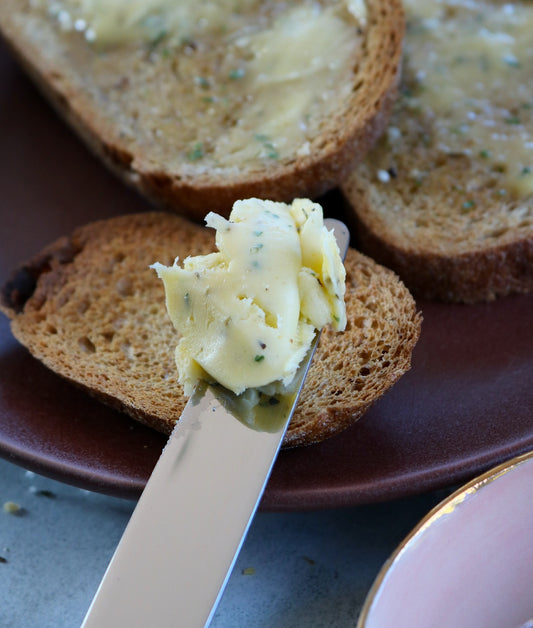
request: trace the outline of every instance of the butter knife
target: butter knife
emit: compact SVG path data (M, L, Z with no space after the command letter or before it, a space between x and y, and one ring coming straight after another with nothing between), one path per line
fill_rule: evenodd
M252 411L245 401L219 386L200 383L189 400L150 477L120 541L85 617L82 628L148 627L153 628L194 628L207 626L213 616L264 490L293 412L319 338L318 332L308 354L299 369L289 392L277 397L264 396ZM349 242L349 231L341 221L325 219L325 226L334 232L341 255L345 255Z

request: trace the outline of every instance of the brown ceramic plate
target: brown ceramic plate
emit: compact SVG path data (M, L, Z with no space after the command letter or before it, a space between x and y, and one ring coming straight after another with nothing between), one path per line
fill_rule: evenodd
M396 498L463 482L498 463L533 448L533 295L504 299L492 304L466 307L419 303L424 315L423 334L414 354L413 369L350 430L319 445L280 453L261 506L274 511L360 504ZM76 226L98 218L148 209L148 204L109 174L55 115L0 45L0 227L0 283L15 265ZM12 339L7 319L0 315L0 455L27 468L82 487L128 498L138 497L164 445L165 437L102 405L47 370ZM335 196L323 200L330 214L340 210Z

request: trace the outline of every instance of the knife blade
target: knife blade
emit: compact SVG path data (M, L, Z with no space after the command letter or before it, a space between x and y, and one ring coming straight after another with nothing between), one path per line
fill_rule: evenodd
M259 503L282 442L319 339L318 332L287 393L274 397L266 396L252 409L246 400L219 386L201 382L189 400L152 472L83 621L82 628L113 628L125 626L179 627L194 628L209 625ZM334 219L325 219L326 228L334 230L341 255L345 255L349 242L349 231L343 223Z

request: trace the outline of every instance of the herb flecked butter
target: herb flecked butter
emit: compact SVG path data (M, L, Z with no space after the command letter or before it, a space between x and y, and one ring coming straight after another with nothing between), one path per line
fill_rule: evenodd
M213 379L235 393L276 383L281 387L289 385L312 342L316 330L328 324L340 332L347 322L344 301L345 271L334 235L324 227L322 207L306 199L297 199L291 204L255 199L236 201L228 221L215 213L207 214L206 225L216 230L217 253L186 258L180 267L177 259L171 267L156 263L153 267L165 284L167 310L174 326L180 335L176 351L176 362L185 394L190 395L198 379Z

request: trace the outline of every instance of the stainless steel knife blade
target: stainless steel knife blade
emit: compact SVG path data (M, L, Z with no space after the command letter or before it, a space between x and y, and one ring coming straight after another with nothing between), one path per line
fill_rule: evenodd
M215 610L262 495L294 409L319 338L318 334L288 393L277 397L265 397L253 409L241 398L218 386L201 383L195 390L165 447L141 496L83 622L82 628L149 627L153 628L174 627L194 628L208 625ZM326 218L325 225L334 231L341 254L345 255L349 241L349 232L342 222Z

